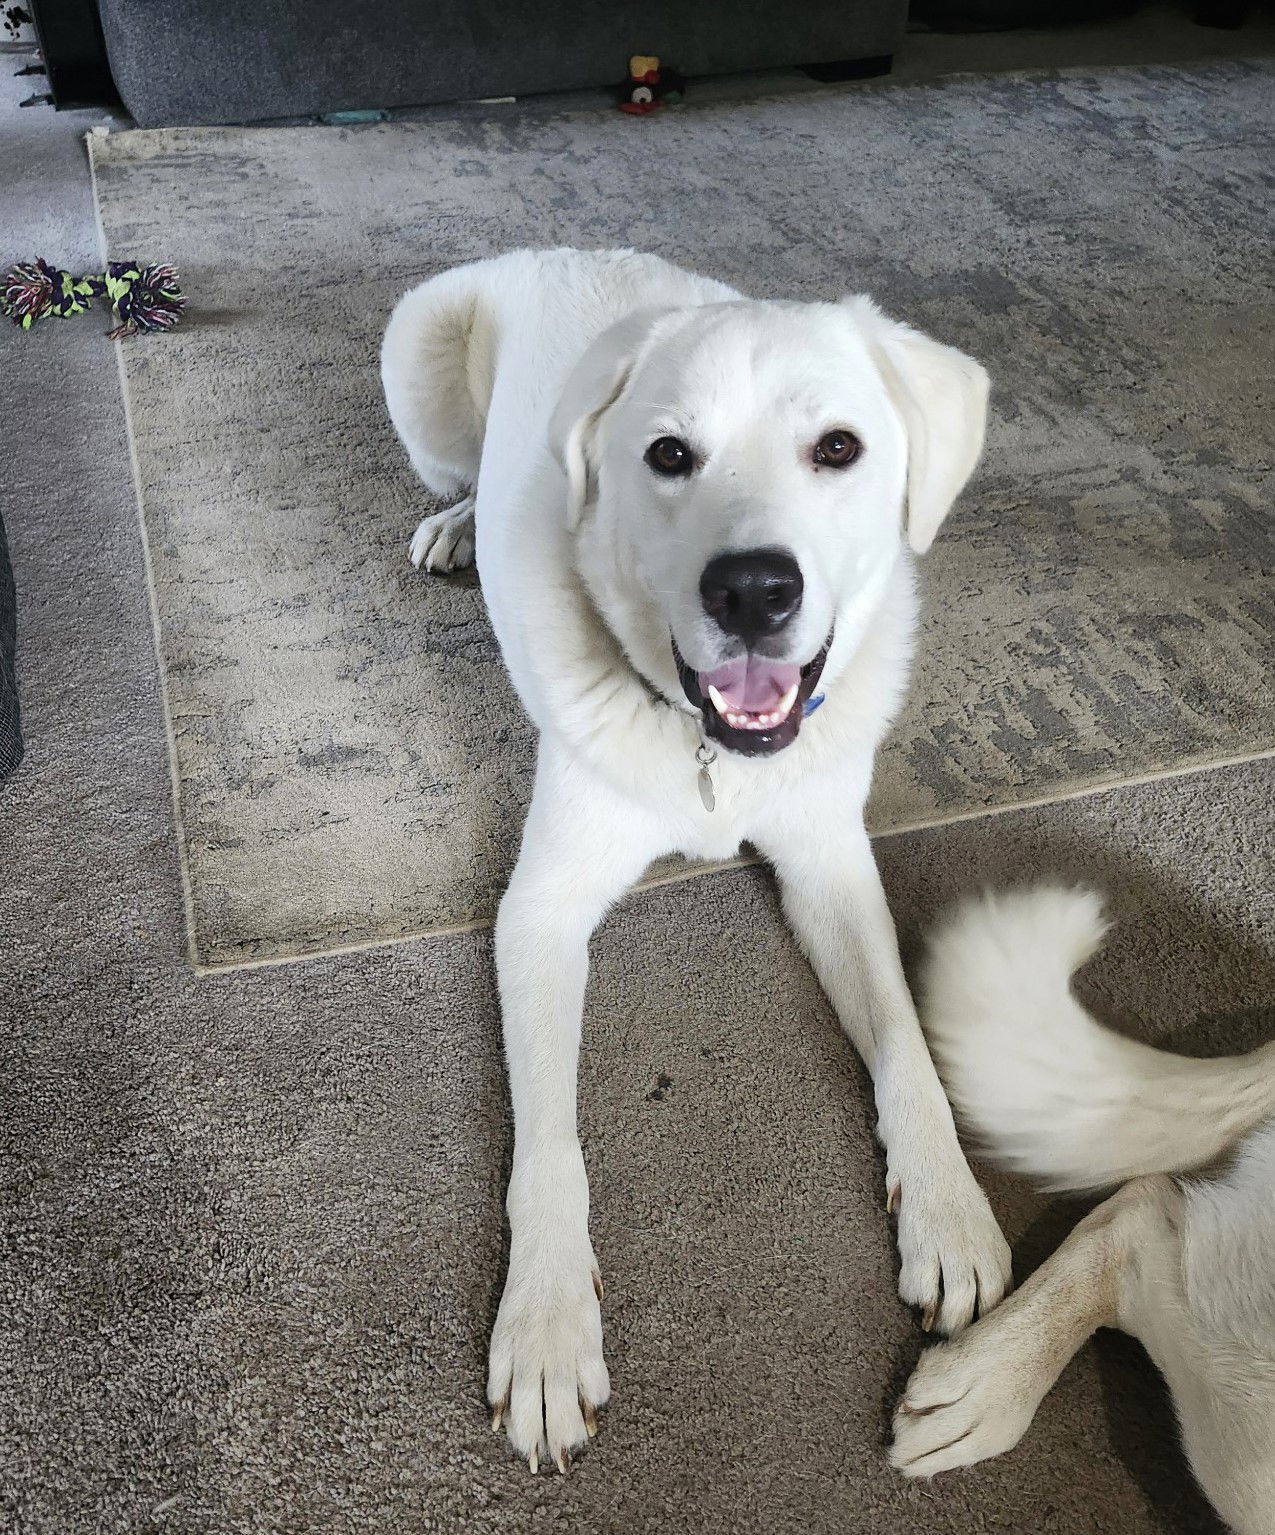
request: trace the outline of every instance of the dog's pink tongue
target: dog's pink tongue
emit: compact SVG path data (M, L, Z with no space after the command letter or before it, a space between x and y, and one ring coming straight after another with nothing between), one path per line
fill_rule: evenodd
M775 709L789 690L800 678L800 668L795 665L753 657L746 657L726 664L711 671L698 673L700 689L707 698L709 686L715 687L732 710L751 713L769 713Z

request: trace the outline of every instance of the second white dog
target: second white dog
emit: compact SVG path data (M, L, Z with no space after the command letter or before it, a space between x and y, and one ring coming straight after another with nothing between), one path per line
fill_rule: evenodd
M1082 1221L1061 1248L1007 1302L961 1337L924 1354L896 1415L893 1460L908 1476L928 1476L1005 1452L1025 1433L1042 1399L1077 1349L1098 1327L1119 1327L1140 1339L1172 1390L1189 1463L1220 1513L1241 1535L1275 1535L1275 1043L1238 1058L1196 1059L1160 1051L1106 1030L1070 995L1070 975L1097 947L1106 928L1098 899L1089 892L1044 888L969 902L940 929L932 944L925 986L925 1027L960 1118L996 1158L1057 1188L1086 1189L1130 1181ZM1216 1162L1239 1149L1233 1163L1208 1179L1169 1176Z

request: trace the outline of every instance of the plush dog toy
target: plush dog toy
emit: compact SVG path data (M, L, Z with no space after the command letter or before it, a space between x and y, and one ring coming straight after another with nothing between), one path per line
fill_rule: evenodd
M637 55L630 58L628 79L619 87L619 105L621 110L632 115L647 115L666 103L679 101L684 93L685 79L676 71L669 67L661 68L658 57Z

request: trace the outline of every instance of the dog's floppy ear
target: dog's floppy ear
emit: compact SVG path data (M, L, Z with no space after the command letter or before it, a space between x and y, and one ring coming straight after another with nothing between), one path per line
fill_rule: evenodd
M594 491L592 449L599 422L623 393L636 362L650 338L658 317L666 311L646 310L631 313L594 340L569 375L549 424L548 443L566 476L568 485L567 518L569 527L576 528Z
M984 368L968 356L882 314L871 300L861 296L847 301L868 340L880 372L903 423L907 442L906 529L910 546L917 554L925 553L977 463L984 442L990 381Z

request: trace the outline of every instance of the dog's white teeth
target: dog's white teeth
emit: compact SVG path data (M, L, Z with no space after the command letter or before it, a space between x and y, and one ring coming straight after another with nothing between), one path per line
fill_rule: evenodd
M754 713L732 709L718 689L711 685L707 689L708 698L723 721L733 729L759 731L772 729L781 724L789 715L797 699L799 685L795 684L790 687L774 710Z

